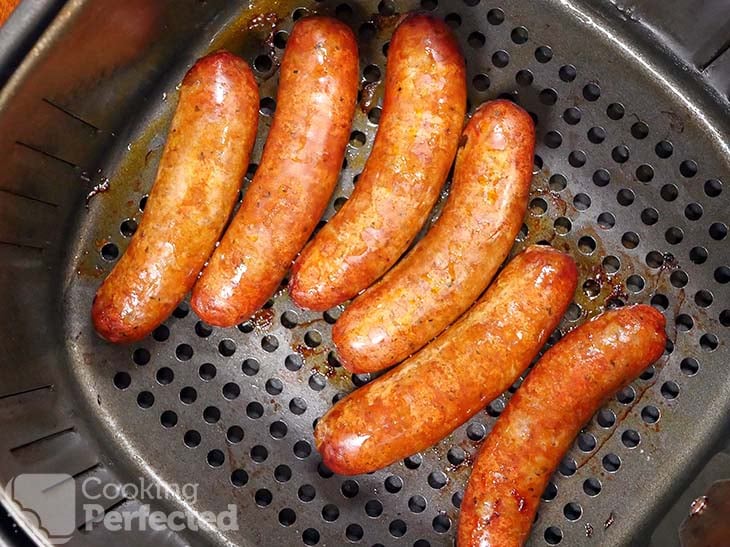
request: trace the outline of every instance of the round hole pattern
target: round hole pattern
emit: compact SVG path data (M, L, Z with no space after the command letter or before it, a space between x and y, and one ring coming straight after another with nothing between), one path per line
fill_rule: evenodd
M578 438L542 497L548 501L533 536L549 544L565 543L572 522L587 518L592 497L614 495L615 481L605 481L606 474L627 475L631 458L651 445L654 423L664 427L692 387L711 368L707 362L720 352L730 319L726 295L730 273L719 249L727 242L727 220L717 213L718 198L726 199L726 184L699 153L691 151L682 136L660 124L652 112L637 112L635 101L610 79L588 76L574 58L521 13L475 0L447 4L436 0L421 0L421 8L445 18L459 38L467 60L471 111L485 99L501 96L525 107L537 124L538 141L534 163L539 190L529 197L529 214L519 234L519 246L544 240L565 246L590 268L582 271L575 300L551 342L592 315L598 306L649 301L666 314L669 327L676 325L678 342L667 347L668 364L647 371L600 410ZM206 471L249 496L288 535L285 544L439 545L455 533L454 508L460 507L464 485L453 470L470 466L479 444L504 408L505 398L497 398L446 442L441 462L428 451L408 457L378 475L344 478L325 468L313 446L312 427L332 403L371 380L369 375L348 375L341 366L331 340L331 330L344 306L318 313L295 308L282 290L253 317L232 330L213 327L198 320L185 303L147 339L126 350L105 383L118 398L130 397L139 420L153 420L155 427L199 461ZM270 44L247 58L261 82L261 125L268 125L276 109L275 75L293 20L324 8L354 28L364 56L360 81L382 93L389 28L382 23L401 14L402 6L391 0L373 2L378 21L357 21L359 11L345 1L299 8L272 28ZM350 134L342 180L327 214L345 205L383 114L376 100L357 115ZM92 249L96 261L107 269L114 264L137 229L147 198L138 194ZM586 454L594 454L602 476L596 478L576 463ZM603 440L615 433L618 445L605 450ZM635 412L641 421L624 424L624 413ZM255 154L246 176L249 181L260 159ZM576 489L562 488L567 480L575 481ZM337 497L322 494L324 483ZM682 305L677 304L680 291L687 295Z

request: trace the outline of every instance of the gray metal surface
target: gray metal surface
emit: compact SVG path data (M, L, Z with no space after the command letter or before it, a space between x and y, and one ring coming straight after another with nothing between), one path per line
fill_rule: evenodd
M95 289L126 246L132 219L140 220L140 202L151 185L180 79L195 58L216 47L229 47L260 68L261 97L275 98L281 32L291 29L292 16L315 11L339 14L360 36L363 100L352 129L364 133L367 144L348 148L346 167L325 219L349 193L373 141L376 115L385 67L384 48L399 13L418 7L430 9L453 25L467 57L471 109L487 99L508 95L536 116L539 140L531 205L515 252L527 243L545 240L578 258L582 277L573 307L560 327L562 332L609 305L648 301L666 311L671 342L665 357L614 399L587 425L548 489L533 531L531 545L624 545L645 543L666 506L705 462L730 415L728 204L730 176L727 100L708 92L697 71L648 48L632 28L606 10L577 2L393 2L354 3L274 4L245 13L233 2L194 3L184 14L176 2L70 2L36 52L0 96L0 150L9 161L0 202L0 289L7 303L5 357L0 373L0 479L31 470L65 471L80 477L97 476L104 482L129 482L141 476L166 484L199 483L195 504L174 497L158 505L201 513L238 505L242 529L233 533L207 528L197 534L120 535L100 530L76 534L71 543L291 545L450 545L457 525L459 497L469 473L469 463L510 393L430 450L375 474L350 478L333 475L322 468L312 440L312 424L337 398L368 378L350 378L331 355L330 327L339 310L320 315L295 309L283 290L250 322L234 329L208 329L184 306L150 338L132 346L110 346L93 334L88 312ZM257 158L268 126L270 101L263 102ZM108 179L110 188L84 204L87 191ZM90 36L98 42L87 51L80 47Z

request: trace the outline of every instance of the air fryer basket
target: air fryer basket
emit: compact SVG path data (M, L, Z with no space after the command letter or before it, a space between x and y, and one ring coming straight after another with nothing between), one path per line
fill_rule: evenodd
M165 485L199 482L195 502L171 495L152 505L167 510L182 508L195 514L238 506L240 531L226 531L204 526L200 532L112 532L100 527L75 533L71 545L344 545L452 545L470 461L510 396L508 392L439 444L377 473L347 478L324 468L313 444L313 424L340 396L371 380L367 375L350 376L338 364L329 333L341 307L322 314L297 310L283 289L250 321L231 329L209 328L184 304L149 338L128 347L101 342L90 325L89 308L96 288L126 246L142 213L176 100L176 86L195 58L222 46L242 55L254 66L262 89L260 129L253 162L258 160L275 105L278 64L293 20L310 13L330 13L351 24L359 39L363 91L344 168L325 220L346 200L370 150L377 127L389 37L401 13L420 8L445 18L457 34L467 59L470 111L484 100L507 96L534 114L538 137L531 204L514 251L543 240L576 256L581 276L574 303L552 339L606 307L648 301L666 313L670 340L664 357L614 398L585 427L545 493L529 544L606 545L642 543L672 498L688 483L722 434L730 411L730 267L727 235L730 204L727 101L607 5L571 0L386 0L252 3L248 8L222 0L194 2L70 1L0 96L0 150L5 162L0 183L0 288L4 301L0 401L0 480L31 472L69 473L78 479L98 476L102 484L149 480ZM140 499L105 500L109 511L142 503ZM33 535L33 525L18 517Z

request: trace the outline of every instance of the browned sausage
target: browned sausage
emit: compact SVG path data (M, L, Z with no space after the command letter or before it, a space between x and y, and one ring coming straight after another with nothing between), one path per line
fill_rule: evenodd
M505 268L478 304L441 336L395 369L353 393L338 403L319 421L315 431L315 441L325 464L335 472L348 475L370 472L431 446L482 409L511 385L527 367L557 325L573 297L577 281L577 266L569 256L549 247L533 246L514 258Z
M147 201L143 218L125 253L98 290L92 308L93 323L101 336L112 342L129 342L143 338L164 321L191 288L197 275L212 251L232 211L256 136L259 100L257 84L247 63L230 53L221 51L200 59L185 76L180 91L180 96L153 188Z
M454 177L448 201L438 221L412 251L378 282L355 300L345 311L334 326L333 339L344 367L356 373L377 371L397 363L419 349L461 315L486 288L511 249L525 214L532 175L535 134L533 121L526 112L512 102L499 100L484 104L475 113L465 128L456 160Z
M371 153L352 196L304 250L294 266L290 286L292 298L301 307L321 311L345 301L370 285L391 267L412 241L435 203L455 155L465 113L466 95L465 64L457 43L449 28L441 21L425 14L406 17L395 31L389 47L383 108L379 127Z
M504 547L521 546L527 538L543 492L550 477L580 430L605 400L638 375L662 354L666 342L664 317L651 306L637 305L604 313L572 331L546 353L536 365L509 403L482 447L471 474L462 505L458 535L458 547L490 545Z
M287 44L280 72L277 109L265 146L261 162L239 210L194 289L191 304L201 319L213 325L232 326L250 317L276 290L296 255L307 241L324 211L338 180L356 104L358 84L358 54L356 41L351 30L341 22L327 17L308 17L296 23Z

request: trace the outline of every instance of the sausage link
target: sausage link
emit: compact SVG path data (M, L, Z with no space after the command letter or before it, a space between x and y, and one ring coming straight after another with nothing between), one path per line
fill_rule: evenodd
M605 400L638 375L662 354L666 341L664 316L651 307L644 304L606 312L577 328L567 335L544 355L512 398L482 447L473 468L462 503L457 543L461 547L489 545L504 547L521 546L527 538L543 492L550 477L580 430Z
M287 43L280 72L277 108L264 150L262 160L240 208L194 289L191 302L193 309L208 324L227 327L244 321L263 305L279 286L296 255L307 241L324 211L337 182L355 110L358 85L358 54L356 40L350 28L335 19L325 17L308 17L297 22Z
M228 52L220 51L198 60L183 79L179 100L152 190L149 196L141 222L126 251L97 292L92 307L92 320L99 335L112 342L130 342L143 338L166 319L194 284L196 277L213 250L234 206L242 177L245 173L256 136L259 99L257 86L250 68L245 61Z
M466 99L465 66L459 47L449 28L441 20L425 15L407 16L396 29L389 46L383 107L378 131L368 160L350 199L306 247L294 265L290 287L292 298L300 307L323 311L350 298L373 283L394 264L417 234L435 203L455 155L464 118Z
M348 475L377 470L434 444L482 409L511 385L527 367L559 322L573 297L577 281L577 266L569 256L549 247L532 246L514 258L505 268L478 304L441 336L402 364L371 383L357 390L338 403L319 421L315 431L315 442L325 464L335 472Z
M379 281L360 296L347 308L334 326L333 339L343 366L356 373L377 371L395 364L419 349L460 316L486 288L511 249L525 214L532 175L535 134L533 121L526 112L510 101L498 100L483 105L476 111L464 130L456 160L454 176L448 201L439 219L413 250Z

